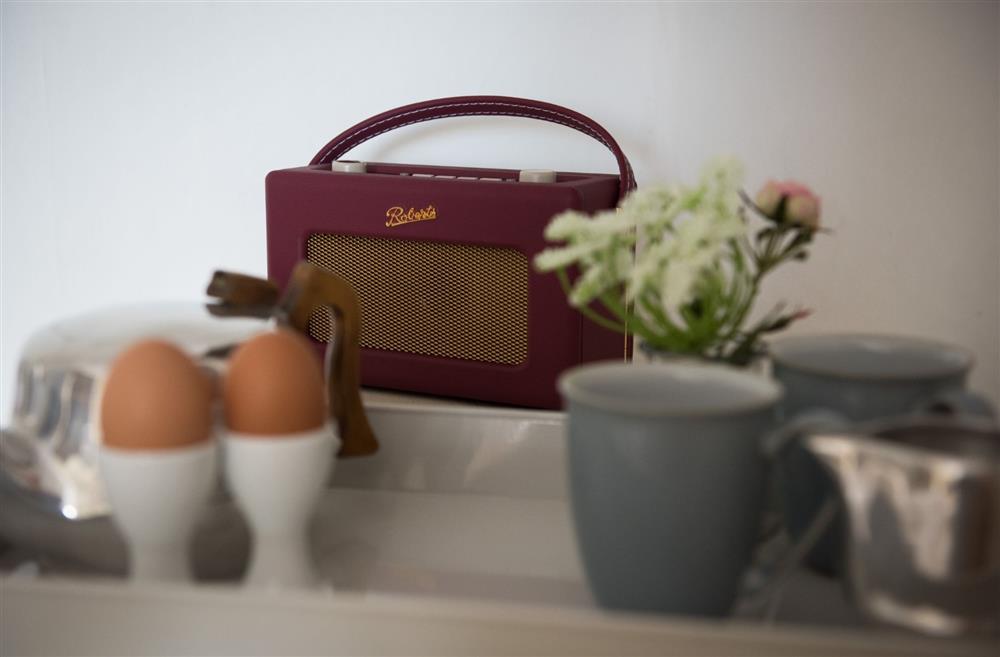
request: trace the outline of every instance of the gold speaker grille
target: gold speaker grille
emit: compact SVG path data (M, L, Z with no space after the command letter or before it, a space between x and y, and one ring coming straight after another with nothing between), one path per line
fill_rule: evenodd
M314 234L307 240L307 260L340 276L352 284L360 297L362 312L361 346L424 355L514 365L525 362L528 346L528 261L524 254L514 249L331 234ZM330 310L325 309L314 314L309 327L310 334L319 341L328 341L332 335Z

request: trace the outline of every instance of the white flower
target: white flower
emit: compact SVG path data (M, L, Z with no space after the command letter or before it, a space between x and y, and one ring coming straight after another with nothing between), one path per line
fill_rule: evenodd
M745 233L746 228L738 211L742 168L736 160L723 158L712 161L704 168L697 186L648 187L631 193L619 209L601 212L591 217L575 211L563 212L552 219L545 231L546 239L566 242L565 246L545 250L535 258L535 267L544 272L578 265L582 271L569 298L575 306L584 305L606 292L624 285L627 299L634 301L651 293L668 316L676 314L692 297L701 277L724 257L729 241ZM633 261L631 253L637 242L641 242L638 255Z
M565 241L585 230L590 218L579 212L570 210L560 213L551 219L544 232L544 237L550 241Z
M537 255L534 262L537 269L542 272L553 271L567 267L576 263L593 252L594 248L592 244L585 243L566 247L546 249Z
M676 192L669 188L653 186L635 190L627 196L618 212L626 222L634 226L643 224L667 222L677 213L671 210L676 201Z
M705 213L690 218L677 227L675 240L679 254L691 254L703 250L717 251L727 241L745 232L745 227L742 221L736 216L730 217L714 215L709 213Z
M660 284L662 277L662 271L673 254L674 246L671 242L660 242L645 245L640 251L635 260L635 264L627 282L626 295L629 300L638 299L647 289L654 288Z
M596 264L590 268L578 279L570 296L570 303L577 307L586 305L598 296L605 290L608 283L608 271L602 264Z
M672 260L665 269L662 276L661 293L661 300L664 311L669 314L673 313L675 309L680 307L688 301L699 273L699 267L693 261Z

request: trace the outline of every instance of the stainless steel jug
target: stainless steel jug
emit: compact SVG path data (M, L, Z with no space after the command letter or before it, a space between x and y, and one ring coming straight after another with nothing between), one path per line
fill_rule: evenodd
M857 605L871 618L937 635L954 635L970 632L997 632L1000 627L1000 430L993 422L939 418L910 419L869 426L863 430L809 436L805 445L829 470L838 484L847 517L847 556L845 576Z

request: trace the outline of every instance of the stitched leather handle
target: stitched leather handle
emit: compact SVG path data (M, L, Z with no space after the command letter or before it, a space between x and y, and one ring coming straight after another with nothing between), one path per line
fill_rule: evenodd
M315 155L310 165L327 164L340 158L353 148L379 135L400 127L442 118L462 116L511 116L541 120L567 126L585 134L600 142L612 152L618 163L620 179L619 192L619 203L636 185L633 172L630 164L614 138L601 126L591 119L579 113L557 105L528 99L500 96L462 96L425 101L404 106L381 113L357 124L334 138Z

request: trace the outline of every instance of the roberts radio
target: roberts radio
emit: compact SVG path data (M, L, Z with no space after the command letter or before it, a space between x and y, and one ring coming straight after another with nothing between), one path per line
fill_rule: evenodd
M352 284L361 300L361 377L363 385L539 408L559 408L555 379L564 369L587 361L630 358L630 339L596 326L569 306L556 275L535 273L531 261L546 245L542 232L553 215L568 209L591 212L614 207L635 185L630 165L611 134L587 117L556 105L509 97L456 97L413 104L377 115L343 132L321 149L308 166L270 172L266 180L268 275L283 288L296 262L303 259L341 276ZM603 143L617 159L619 175L358 162L341 160L353 147L395 128L445 117L499 115L537 119L568 126ZM336 324L330 310L313 314L309 333L318 345L335 338Z

